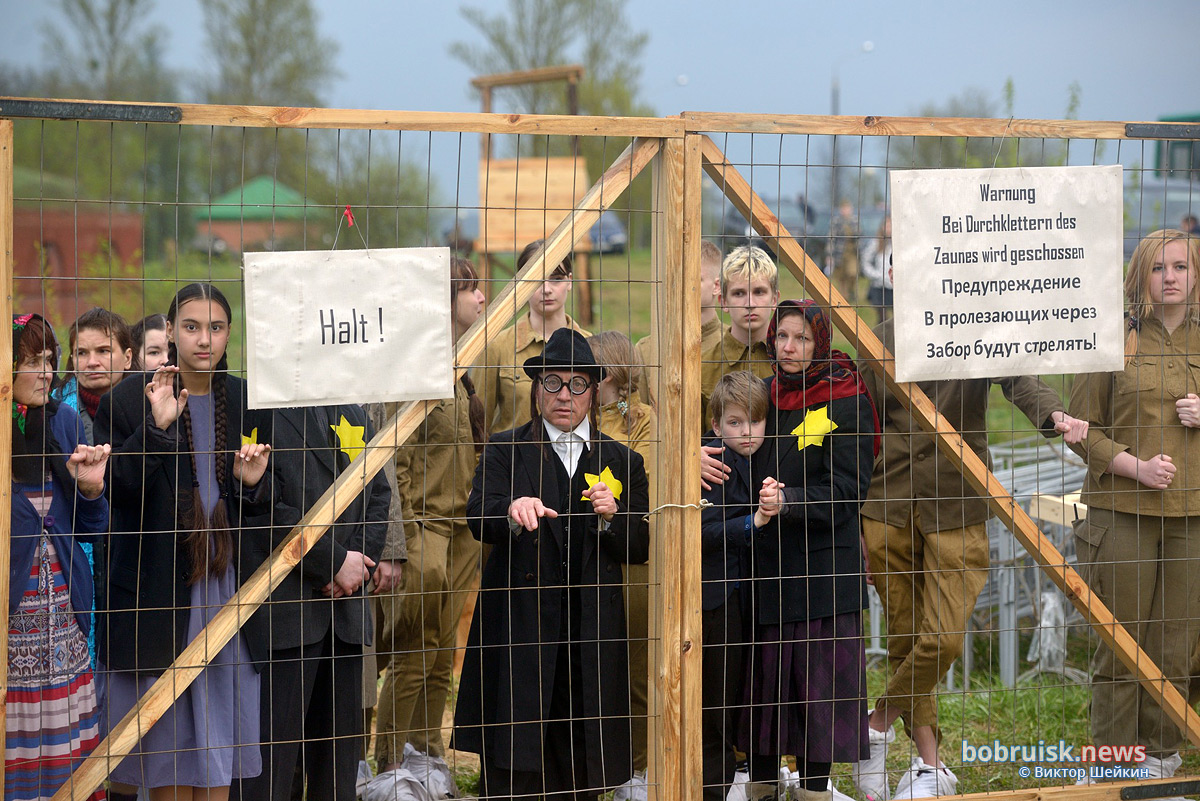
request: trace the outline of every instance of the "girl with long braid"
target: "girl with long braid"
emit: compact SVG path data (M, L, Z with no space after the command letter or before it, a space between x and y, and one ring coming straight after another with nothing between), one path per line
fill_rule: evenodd
M112 517L108 588L100 628L99 659L110 671L105 714L110 723L121 719L237 590L236 568L240 519L270 510L273 496L266 470L270 446L257 441L258 429L246 417L246 382L229 374L226 354L232 314L225 296L212 285L196 283L180 289L167 311L170 361L143 380L125 381L104 397L96 419L96 441L112 443L110 466ZM227 799L232 779L256 776L261 769L259 741L259 677L241 632L219 652L207 654L207 668L141 740L138 747L110 774L114 781L149 788L152 799Z

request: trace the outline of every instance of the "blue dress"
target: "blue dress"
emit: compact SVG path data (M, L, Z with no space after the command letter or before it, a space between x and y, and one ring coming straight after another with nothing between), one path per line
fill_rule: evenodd
M260 710L260 679L250 657L241 631L212 659L205 670L111 774L112 780L142 787L180 786L221 787L230 785L234 779L256 777L262 770L259 730ZM196 470L205 513L209 516L220 500L216 472L212 395L190 395L187 402L191 411ZM187 638L190 643L239 589L233 565L220 576L209 576L192 586ZM157 680L157 676L119 672L111 675L107 685L107 719L115 724Z

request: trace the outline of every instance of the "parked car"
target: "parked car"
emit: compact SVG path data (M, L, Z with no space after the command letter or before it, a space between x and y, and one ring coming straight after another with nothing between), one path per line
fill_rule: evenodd
M1124 258L1127 263L1138 243L1147 233L1165 228L1179 228L1184 216L1190 214L1200 216L1200 181L1178 178L1162 178L1147 172L1127 177L1124 189Z
M604 254L611 253L623 253L628 245L628 238L626 230L618 214L606 211L601 213L599 219L590 230L589 235L593 252Z

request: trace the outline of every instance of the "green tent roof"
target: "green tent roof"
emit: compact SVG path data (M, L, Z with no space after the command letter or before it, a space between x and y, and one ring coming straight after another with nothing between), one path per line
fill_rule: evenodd
M304 197L299 193L267 176L258 176L242 185L213 199L209 205L198 206L194 211L196 221L221 220L304 220L307 214Z

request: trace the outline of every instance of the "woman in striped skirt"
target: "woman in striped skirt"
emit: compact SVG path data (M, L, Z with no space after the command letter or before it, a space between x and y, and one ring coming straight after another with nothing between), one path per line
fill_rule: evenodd
M78 414L50 399L49 392L60 352L51 328L40 315L26 314L13 318L13 442L7 715L6 730L5 799L49 799L70 777L71 773L100 741L99 713L87 642L93 594L92 572L79 542L106 531L109 507L104 496L104 477L110 446L87 446ZM103 790L91 797L104 798Z

